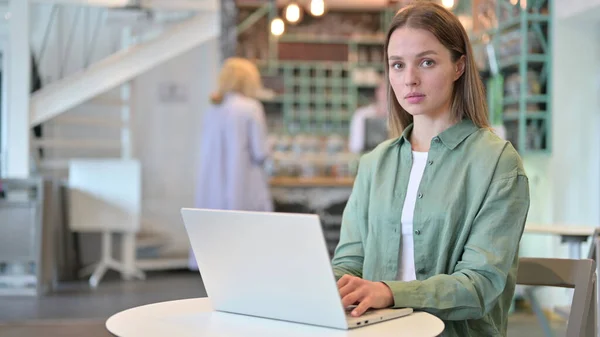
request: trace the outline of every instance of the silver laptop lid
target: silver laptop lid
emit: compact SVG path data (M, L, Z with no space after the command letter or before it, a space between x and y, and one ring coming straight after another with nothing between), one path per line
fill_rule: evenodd
M183 208L182 213L183 219L198 266L208 295L215 310L345 329L347 325L318 216L310 214L271 213L193 209Z

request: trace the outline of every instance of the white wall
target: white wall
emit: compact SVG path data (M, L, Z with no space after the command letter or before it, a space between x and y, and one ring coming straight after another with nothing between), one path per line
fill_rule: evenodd
M600 104L598 86L600 75L600 16L597 24L557 20L556 25L554 45L553 84L553 109L554 113L553 136L552 174L556 192L553 204L554 222L600 225Z
M566 19L578 17L582 15L592 17L592 16L598 18L598 13L600 13L600 0L555 0L555 7L554 11L558 19Z
M589 12L577 16L559 17L562 1L557 1L554 24L552 75L552 156L530 156L524 158L527 171L530 177L532 205L529 217L531 222L577 225L600 226L600 16L587 16ZM561 243L557 237L527 234L523 237L521 253L525 256L552 257L568 257L567 245ZM544 291L540 297L544 306L549 307L566 303L568 292L557 289ZM587 252L585 246L581 254Z
M145 228L154 230L169 237L169 244L166 251L187 253L189 243L181 220L180 207L193 207L196 165L197 154L199 149L198 138L201 116L208 106L208 98L214 87L220 62L218 41L215 39L178 58L139 77L134 83L134 112L135 116L134 143L134 155L141 160L143 167L143 215ZM163 101L160 94L161 86L176 85L184 100Z

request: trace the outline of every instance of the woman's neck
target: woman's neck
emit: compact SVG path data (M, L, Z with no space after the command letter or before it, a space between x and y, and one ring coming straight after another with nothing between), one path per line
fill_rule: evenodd
M427 152L429 151L432 139L456 123L450 116L450 114L445 114L444 116L433 119L427 116L415 116L413 122L413 128L410 137L410 142L412 146L412 150L418 152Z

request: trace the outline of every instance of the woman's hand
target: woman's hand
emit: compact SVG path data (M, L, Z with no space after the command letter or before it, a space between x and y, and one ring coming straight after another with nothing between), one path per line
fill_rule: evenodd
M391 307L394 303L393 294L387 285L382 282L375 282L364 280L360 278L346 274L338 280L337 285L342 299L342 303L345 308L351 305L357 304L357 307L352 311L351 315L357 317L361 315L370 308L377 309Z

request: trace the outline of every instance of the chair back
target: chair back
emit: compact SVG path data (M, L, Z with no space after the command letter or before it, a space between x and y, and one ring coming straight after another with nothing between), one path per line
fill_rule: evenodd
M596 263L593 259L564 259L542 258L520 258L517 279L517 284L535 286L547 286L551 287L574 288L574 293L571 305L567 328L567 337L588 337L596 336L596 275L595 271Z

